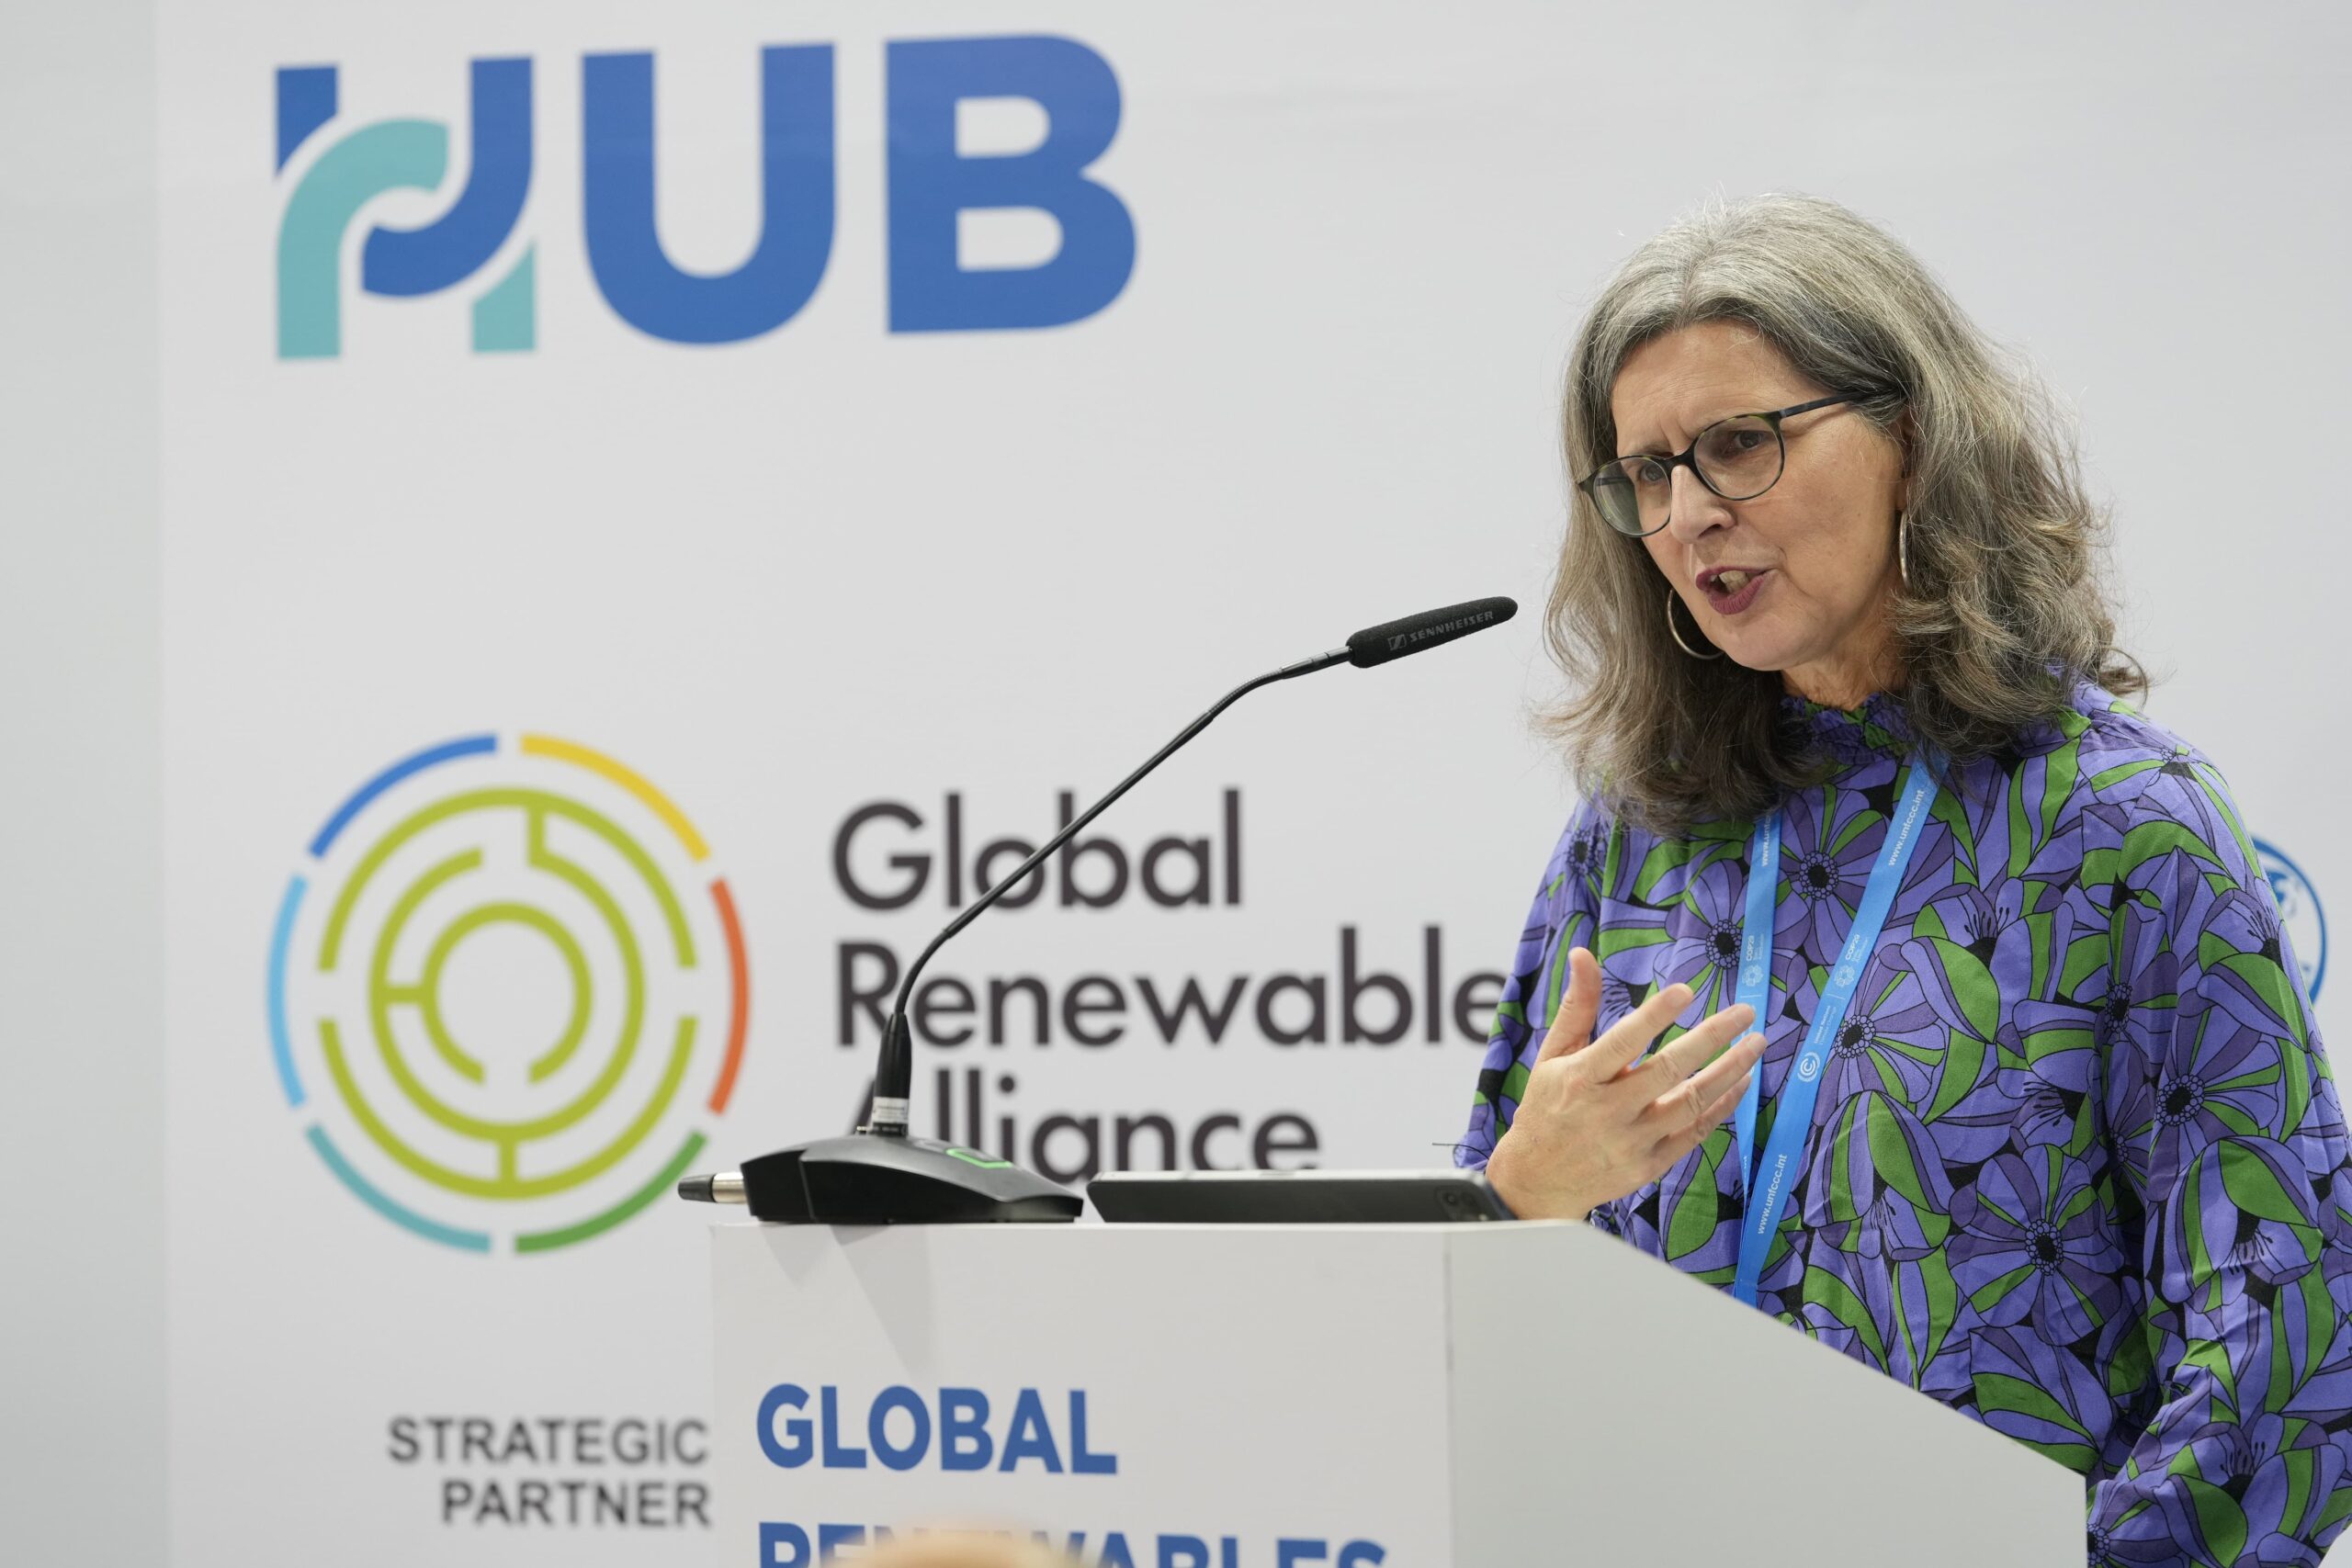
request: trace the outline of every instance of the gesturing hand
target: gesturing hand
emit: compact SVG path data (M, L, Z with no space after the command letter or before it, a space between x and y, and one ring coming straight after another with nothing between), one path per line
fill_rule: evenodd
M1760 1033L1733 1041L1753 1020L1753 1009L1738 1004L1711 1015L1682 1037L1634 1066L1635 1060L1691 1001L1695 992L1679 983L1666 987L1593 1041L1600 998L1600 971L1591 953L1580 946L1569 953L1569 987L1536 1057L1515 1116L1486 1166L1489 1179L1514 1214L1521 1218L1583 1218L1591 1209L1658 1179L1735 1110L1765 1046Z

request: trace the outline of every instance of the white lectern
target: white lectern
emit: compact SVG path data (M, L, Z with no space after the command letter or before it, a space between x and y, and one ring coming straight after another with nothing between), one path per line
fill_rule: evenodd
M2065 1564L2082 1560L2084 1489L2065 1469L1584 1226L1551 1224L1321 1227L1027 1225L853 1229L745 1224L716 1226L718 1562L740 1568L800 1568L831 1553L852 1562L881 1529L983 1520L1038 1530L1092 1562L1147 1568L1517 1568L1521 1565Z

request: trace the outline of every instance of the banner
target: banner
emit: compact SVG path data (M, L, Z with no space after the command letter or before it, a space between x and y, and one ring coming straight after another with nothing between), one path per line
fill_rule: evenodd
M1557 376L1583 302L1631 246L1710 190L1812 189L1887 222L2081 403L2100 487L2114 495L2132 647L2177 672L2152 705L2233 776L2326 1021L2329 892L2352 875L2318 825L2329 738L2282 734L2304 671L2335 667L2315 622L2215 600L2217 518L2283 555L2310 510L2293 464L2187 458L2240 446L2221 331L2244 267L2306 272L2346 237L2341 207L2289 198L2270 150L2340 135L2183 32L2116 59L2089 20L2035 18L2027 56L1995 25L1955 41L1889 19L1825 53L1846 13L1700 7L1669 26L1599 7L861 6L423 4L393 11L175 0L161 44L173 1536L184 1562L667 1562L707 1549L711 1508L707 1213L669 1200L675 1179L851 1124L896 981L939 926L1227 688L1402 613L1497 592L1527 607L1509 628L1390 669L1337 671L1253 694L939 957L916 997L915 1124L1075 1182L1100 1169L1443 1164L1462 1126L1502 968L1570 791L1526 719L1555 694L1538 614L1558 536ZM2262 408L2324 408L2324 364L2270 367ZM2150 81L2198 86L2209 142L2172 127Z

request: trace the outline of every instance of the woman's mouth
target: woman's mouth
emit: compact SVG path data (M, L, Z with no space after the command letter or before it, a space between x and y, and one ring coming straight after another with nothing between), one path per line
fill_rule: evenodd
M1770 575L1770 569L1712 568L1699 574L1699 585L1707 597L1710 606L1716 614L1728 616L1741 614L1753 604L1766 577Z

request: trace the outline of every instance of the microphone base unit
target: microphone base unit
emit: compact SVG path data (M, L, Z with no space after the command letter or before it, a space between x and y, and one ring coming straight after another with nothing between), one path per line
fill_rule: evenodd
M854 1134L788 1147L745 1162L739 1173L684 1179L678 1196L695 1201L744 1202L756 1219L772 1223L844 1224L1070 1223L1083 1211L1084 1198L1015 1165L972 1149L924 1138Z

